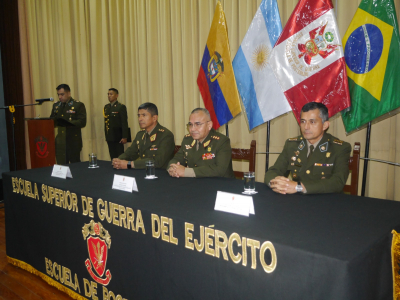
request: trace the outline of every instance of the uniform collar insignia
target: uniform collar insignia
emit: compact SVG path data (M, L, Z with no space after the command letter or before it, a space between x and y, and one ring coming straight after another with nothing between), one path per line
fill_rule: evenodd
M301 150L305 147L305 144L303 139L302 142L299 144L298 149Z
M328 142L326 142L322 144L319 146L319 148L321 152L326 152L328 149Z
M197 140L193 140L192 144L190 145L193 147L195 145L196 141Z
M203 144L204 148L205 148L210 144L211 140L209 140Z
M150 135L150 141L153 142L156 140L157 134L156 132L155 135L154 133L151 137Z

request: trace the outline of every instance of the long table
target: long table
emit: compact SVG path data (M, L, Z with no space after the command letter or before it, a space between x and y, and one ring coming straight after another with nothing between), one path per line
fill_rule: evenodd
M217 191L240 193L244 190L241 180L221 178L172 178L163 170L156 170L157 180L144 180L144 170L113 170L109 162L99 161L99 169L88 169L87 163L69 164L73 178L67 180L51 177L51 167L2 174L5 196L6 242L7 255L10 262L38 275L49 283L63 290L73 298L104 299L327 299L392 299L393 295L391 253L392 229L400 231L400 204L392 201L338 194L303 195L276 195L264 184L256 183L257 194L253 196L255 214L246 217L213 210ZM139 192L130 193L111 189L114 174L135 177Z

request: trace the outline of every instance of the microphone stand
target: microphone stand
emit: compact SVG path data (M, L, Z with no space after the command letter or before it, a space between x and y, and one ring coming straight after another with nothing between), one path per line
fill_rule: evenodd
M43 101L38 101L38 103L30 104L17 105L13 105L2 107L0 107L0 109L4 109L4 110L8 109L11 113L12 134L13 153L14 155L14 171L18 170L17 169L16 147L15 144L15 119L14 117L15 107L22 107L27 106L42 105Z

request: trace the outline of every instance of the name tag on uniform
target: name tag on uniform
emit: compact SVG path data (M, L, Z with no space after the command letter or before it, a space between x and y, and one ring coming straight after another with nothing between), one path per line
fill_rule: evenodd
M67 177L72 178L72 174L69 167L65 166L58 165L54 165L53 168L51 176L54 177L63 178L61 179L66 179Z

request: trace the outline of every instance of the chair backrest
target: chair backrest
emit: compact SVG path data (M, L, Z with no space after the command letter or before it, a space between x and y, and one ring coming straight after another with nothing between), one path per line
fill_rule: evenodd
M245 160L249 161L249 171L251 172L255 172L255 168L256 150L256 141L252 140L250 145L250 149L248 149L232 148L232 159L235 160ZM235 177L239 178L243 178L244 176L244 172L238 171L234 171L234 173Z
M175 145L174 151L174 155L178 152L181 147L180 145Z
M353 150L353 155L349 160L349 168L351 175L350 185L345 185L343 189L344 192L349 193L352 195L357 195L358 193L359 170L360 152L360 144L359 142L355 142Z

